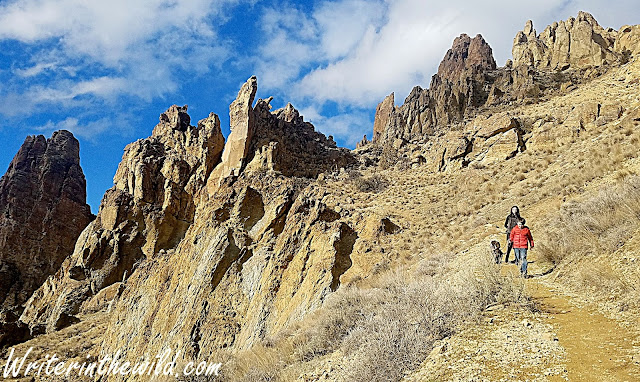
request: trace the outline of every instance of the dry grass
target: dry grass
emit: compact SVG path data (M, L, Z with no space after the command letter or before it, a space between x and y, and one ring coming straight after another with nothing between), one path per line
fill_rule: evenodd
M548 225L547 234L548 239L545 245L540 246L540 255L556 267L558 279L569 283L575 289L587 295L616 302L621 310L640 309L640 275L635 264L621 265L620 260L624 253L632 254L637 249L623 247L634 235L640 224L640 177L636 175L622 176L617 185L602 190L596 195L586 200L579 202L574 201L565 203L557 217Z
M549 244L543 249L543 255L556 265L566 259L570 262L574 256L582 257L602 253L611 253L621 247L640 224L640 176L627 176L615 187L603 190L598 195L582 202L569 202L564 204L558 216L547 225L554 228L549 230Z
M282 381L294 379L314 368L323 357L335 353L340 354L339 361L340 376L350 381L380 381L399 380L410 371L415 370L430 352L434 341L452 335L463 325L473 324L487 306L497 303L524 302L522 284L502 275L487 255L465 268L454 268L446 259L451 256L440 256L419 262L415 267L384 272L367 286L343 288L329 296L323 307L301 326L282 333L250 350L237 355L227 367L227 380L240 381Z

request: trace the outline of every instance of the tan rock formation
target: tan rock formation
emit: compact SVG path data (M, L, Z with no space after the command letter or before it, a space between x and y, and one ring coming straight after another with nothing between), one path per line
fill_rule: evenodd
M640 53L640 25L634 25L632 26L626 25L621 27L618 33L614 46L614 50L622 54L629 52L631 54L635 54Z
M275 171L286 176L307 177L315 177L322 172L333 169L339 169L355 161L348 150L338 148L332 138L316 132L311 124L307 122L291 104L272 112L270 103L272 99L260 100L252 107L254 97L257 90L257 79L253 76L242 86L237 99L230 105L231 133L224 149L221 164L215 168L207 183L208 195L213 195L225 180L236 178L244 172L251 173L258 171Z
M33 333L56 330L75 322L77 314L81 313L83 303L104 288L122 280L142 258L151 258L161 250L173 248L178 244L193 221L197 201L196 194L203 186L214 166L219 162L224 142L221 132L218 118L213 114L198 123L198 127L191 126L186 107L173 106L160 116L160 121L149 138L137 141L127 146L121 162L114 178L114 187L106 192L96 219L85 229L79 237L72 255L65 260L60 270L32 295L20 320L30 325Z
M448 50L439 66L437 75L443 80L454 83L466 77L466 72L479 72L496 69L496 65L491 48L486 42L480 34L472 39L467 34L462 34L454 40L452 48Z
M217 167L210 181L212 186L210 192L217 188L222 180L232 175L237 177L245 164L245 159L249 154L249 146L255 129L253 107L253 103L257 89L257 79L254 75L242 85L237 97L230 106L230 134L227 140L222 156L222 161L221 165Z
M86 202L86 185L84 175L80 166L79 143L71 133L65 130L56 132L48 139L41 135L28 137L10 164L6 173L0 180L0 321L9 324L15 321L22 311L22 306L48 276L56 272L65 258L72 253L76 239L93 217ZM0 347L8 336L17 334L19 328L0 325Z
M389 95L377 106L375 115L373 131L373 136L372 141L375 142L379 141L383 135L390 120L395 110L394 92Z
M281 276L282 266L298 245L287 242L278 247L276 238L286 227L287 215L303 183L297 178L310 178L333 168L338 169L355 162L350 152L336 147L335 142L314 130L291 104L271 113L270 100L259 100L252 108L257 82L254 76L242 87L237 100L231 105L232 139L224 147L218 119L214 114L199 122L198 127L191 126L186 107L173 106L163 114L151 137L128 145L114 180L114 187L106 192L96 220L80 235L73 255L67 258L59 272L34 293L21 318L36 334L60 329L77 321L81 315L114 305L122 292L125 299L150 287L161 288L168 281L163 266L177 272L175 282L182 280L183 269L174 265L191 262L182 256L202 256L201 250L208 252L201 264L208 276L198 274L190 293L217 293L209 309L233 309L242 313L244 296L229 306L220 303L235 297L229 294L226 274L241 269L253 252L278 250L263 261L275 267L271 278L260 281L261 288ZM306 221L303 232L311 231L309 238L299 238L300 244L314 242L311 249L301 246L300 251L320 251L326 243L340 242L353 235L343 225L336 223L331 227L319 226L317 230L308 228L317 221L336 220L339 215L319 207L318 216L307 222L307 208L300 207L300 215L291 222ZM322 288L336 288L339 276L349 267L339 250L330 246L324 249L326 258L317 272L334 274L321 283L318 275L310 279L321 289L300 299L300 304L317 304L323 295ZM155 295L149 306L141 306L141 315L152 314L163 304L174 309L173 303ZM233 344L238 333L214 333L216 344ZM264 322L243 329L246 337L260 336L264 332ZM148 284L148 276L159 270L156 282L133 292L126 287L132 283ZM270 297L261 295L255 302L263 312L270 311ZM137 266L149 263L158 268L137 273ZM266 174L275 177L270 184L263 181ZM145 319L140 315L135 322L136 328ZM281 240L293 240L294 231ZM336 265L331 265L331 256L337 256ZM163 263L168 258L178 262ZM309 203L319 202L312 198Z
M122 296L115 305L114 315L105 337L104 352L126 348L128 357L154 353L168 346L183 351L182 360L210 357L217 350L228 348L244 348L287 324L300 319L311 310L320 306L324 298L339 286L342 275L351 267L353 247L358 235L338 214L319 201L322 195L310 189L298 190L291 178L270 178L267 183L258 177L252 177L252 181L238 180L231 189L223 185L181 244L165 257L146 262L128 279ZM227 211L221 219L214 216L219 209Z
M472 39L464 34L454 40L453 46L446 54L431 82L429 89L414 87L402 106L390 110L386 106L388 98L378 106L374 127L374 142L390 146L397 138L406 141L424 141L454 127L459 127L467 120L471 119L484 108L502 105L536 102L555 93L566 92L580 83L587 82L602 74L606 65L626 61L636 50L635 43L640 33L633 27L624 27L620 32L602 28L590 14L581 11L577 18L554 23L538 35L531 21L527 22L523 30L517 33L513 47L513 57L504 68L496 68L491 49L480 35Z
M439 67L438 73L433 76L429 90L416 86L400 108L393 107L393 94L387 97L377 108L374 125L374 142L391 142L395 139L411 140L420 139L435 132L438 128L461 121L470 111L486 102L489 92L487 73L495 69L496 65L491 49L481 35L471 38L464 33L454 40L452 48L447 52Z
M355 160L348 150L342 148L338 148L332 138L315 131L313 125L305 121L296 109L289 103L283 108L271 112L270 99L262 100L257 101L253 110L255 123L255 132L249 144L249 153L246 159L248 175L257 171L274 171L288 177L292 176L296 177L313 178L325 171L338 170L352 164Z
M531 20L526 23L525 28L516 35L512 51L514 66L527 65L539 68L564 69L571 67L573 69L610 64L615 62L620 58L614 47L618 34L615 30L602 28L591 14L584 12L579 12L578 17L554 23L546 28L541 34L537 36Z
M367 139L367 135L365 133L362 140L356 144L356 149L362 148L363 147L372 142Z

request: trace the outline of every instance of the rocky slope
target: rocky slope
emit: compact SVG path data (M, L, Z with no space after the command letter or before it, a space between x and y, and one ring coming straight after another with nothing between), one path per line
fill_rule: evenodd
M0 180L0 321L5 322L0 328L0 346L6 341L11 342L11 337L19 336L20 328L15 326L16 319L22 312L22 306L36 289L52 274L56 272L65 258L72 252L76 239L93 217L86 202L86 183L80 164L78 142L69 131L57 131L48 139L41 135L28 137L10 164L6 173Z
M497 110L509 105L530 103L569 90L602 74L607 68L627 61L632 53L637 51L638 29L632 26L625 26L618 31L602 28L591 15L581 11L578 16L549 26L538 36L531 21L527 22L523 31L517 33L513 46L513 60L509 60L504 67L497 68L490 48L481 35L471 38L464 34L454 40L452 47L446 54L431 82L429 89L414 88L401 106L395 106L393 93L385 98L377 107L374 124L373 141L397 147L402 141L426 141L456 127L463 126L480 113L490 109ZM451 156L446 155L445 161L461 154L460 150L450 150ZM481 140L487 136L480 135ZM470 141L475 137L467 137Z

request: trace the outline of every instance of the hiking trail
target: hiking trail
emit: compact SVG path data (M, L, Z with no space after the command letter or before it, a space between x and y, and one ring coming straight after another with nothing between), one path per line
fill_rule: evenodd
M529 252L533 264L529 269L532 276L526 282L526 291L541 311L543 320L554 326L559 344L566 350L566 368L568 380L573 381L640 381L640 341L632 330L623 327L616 321L605 316L592 306L579 304L573 299L567 296L559 287L550 285L549 279L552 275L541 276L536 263L536 249ZM551 376L548 380L559 381L565 378Z

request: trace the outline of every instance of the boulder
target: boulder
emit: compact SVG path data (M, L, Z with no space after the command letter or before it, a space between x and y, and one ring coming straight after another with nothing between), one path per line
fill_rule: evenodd
M640 53L640 25L634 25L632 26L626 25L621 27L617 35L614 45L614 50L619 53L628 55Z

